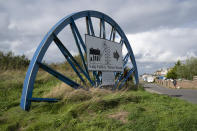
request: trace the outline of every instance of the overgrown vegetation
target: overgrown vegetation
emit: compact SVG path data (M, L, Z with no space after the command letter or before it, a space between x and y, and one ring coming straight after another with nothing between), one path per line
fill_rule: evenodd
M120 130L164 130L189 130L193 131L197 130L197 105L191 104L185 101L164 95L151 94L144 91L142 86L137 90L128 90L114 91L103 89L91 88L88 90L79 89L75 90L62 83L54 77L39 69L35 82L34 87L33 97L38 97L57 98L62 99L56 103L33 103L29 112L24 111L19 107L23 84L25 76L26 70L19 68L22 70L0 70L0 130L3 131L25 130L29 131L36 130L47 130L51 131L56 130L80 131L85 130L97 131ZM53 64L49 66L65 74L74 80L78 82L76 75L71 69L67 62L60 64ZM134 84L127 80L126 86L129 87ZM126 76L128 71L125 71L124 76ZM76 58L81 59L76 56Z
M91 89L87 91L81 89L77 90L74 90L53 77L42 71L39 71L35 84L33 97L37 97L62 98L58 103L33 103L29 112L23 111L19 106L22 89L22 86L25 75L25 71L13 71L5 71L1 72L0 77L0 130L4 131L5 130L11 131L16 130L25 130L29 131L34 130L69 130L73 131L75 130L79 131L86 130L99 130L103 131L114 130L186 130L197 130L197 105L191 104L182 100L163 95L151 94L142 90L135 91L131 90L125 91L113 91L102 89Z
M5 53L1 51L0 52L0 68L1 70L16 69L14 70L18 69L22 69L26 68L29 64L30 62L25 56L25 55L20 56L16 56L11 52Z
M189 58L191 59L187 59L185 63L180 63L182 62L178 61L177 62L173 68L167 73L167 78L177 79L178 78L186 78L184 79L192 80L193 78L193 76L197 75L197 58Z

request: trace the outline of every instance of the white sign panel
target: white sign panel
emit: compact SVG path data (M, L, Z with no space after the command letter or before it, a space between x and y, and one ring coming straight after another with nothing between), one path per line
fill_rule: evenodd
M103 71L102 74L102 85L114 85L115 83L115 77L114 72L107 72Z
M122 52L122 48L121 44L104 39L99 38L88 35L85 35L86 46L87 50L87 56L88 70L97 71L118 71L122 72L123 70L123 65Z

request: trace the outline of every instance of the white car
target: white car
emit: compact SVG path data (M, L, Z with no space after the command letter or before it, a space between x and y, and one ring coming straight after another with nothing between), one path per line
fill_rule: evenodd
M154 82L154 77L150 76L148 77L147 78L147 82L151 83Z

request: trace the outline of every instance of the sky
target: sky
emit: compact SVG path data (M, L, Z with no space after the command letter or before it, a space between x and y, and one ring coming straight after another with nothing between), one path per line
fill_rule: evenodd
M25 0L0 0L0 50L5 52L12 51L14 54L19 55L25 54L29 59L31 59L36 49L43 38L53 25L66 16L74 12L86 10L94 10L102 12L106 14L115 20L123 30L127 37L130 43L136 59L139 74L147 73L151 73L160 68L167 68L173 66L178 59L183 61L188 58L197 56L197 19L196 15L197 11L197 0L93 0L49 0L35 0L31 1ZM54 46L50 46L44 60L51 62L60 62L64 60L63 56L57 55L58 49ZM59 35L62 39L67 41L66 45L70 47L71 52L75 54L76 52L71 41L73 41L70 36L69 32L65 32ZM79 20L78 25L83 31L84 25Z

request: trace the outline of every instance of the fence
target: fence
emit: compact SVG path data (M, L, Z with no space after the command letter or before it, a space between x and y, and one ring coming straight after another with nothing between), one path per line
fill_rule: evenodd
M193 80L177 80L177 87L184 88L196 88L197 90L197 76L195 76L194 75ZM171 88L175 88L173 84L173 81L169 80L162 80L156 79L155 81L156 83L165 87Z

